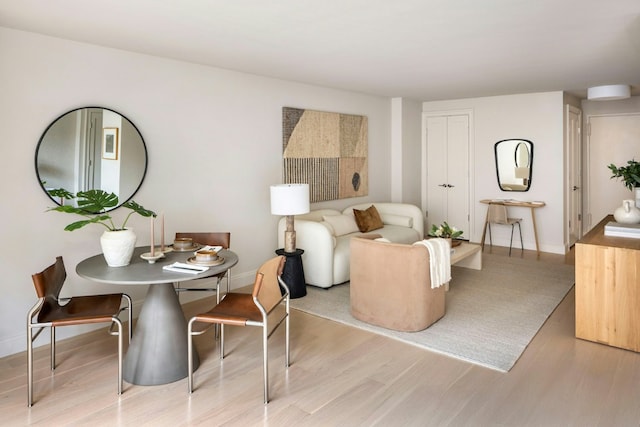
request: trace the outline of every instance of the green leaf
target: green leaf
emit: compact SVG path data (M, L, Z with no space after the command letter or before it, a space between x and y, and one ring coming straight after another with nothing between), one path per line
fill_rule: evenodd
M65 189L61 188L56 189L48 190L48 194L53 197L55 197L67 199L73 199L75 196L71 193Z
M142 216L145 217L152 217L150 216L156 217L157 215L156 213L150 210L145 209L145 208L134 201L130 200L123 204L122 206L130 209Z
M85 214L85 212L81 210L76 207L68 205L64 205L62 206L58 206L51 208L47 209L47 211L55 211L67 213Z
M90 212L95 214L104 212L108 208L112 208L118 205L118 197L113 193L108 193L102 190L90 190L77 193L78 203L78 207L87 212Z
M88 220L83 220L74 222L66 226L65 229L67 231L73 231L77 229L81 228L89 224L97 223L101 223L106 220L110 219L110 215L101 215L92 218ZM101 224L108 228L110 228L104 224Z

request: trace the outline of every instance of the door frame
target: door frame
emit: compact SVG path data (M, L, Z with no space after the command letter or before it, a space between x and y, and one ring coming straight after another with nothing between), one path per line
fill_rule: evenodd
M583 111L579 108L566 103L565 108L565 136L564 140L565 146L565 225L564 229L565 231L565 251L567 252L573 244L581 238L584 233L584 187L584 165L583 148L584 144L583 135ZM573 203L571 201L573 195L572 191L576 191L569 187L572 182L572 178L576 173L579 178L579 184L577 190L579 193L578 213L576 214L580 217L576 240L572 242L569 223L574 217L572 210ZM578 135L576 139L577 147L572 145L569 117L572 113L577 115L578 131ZM578 171L573 170L576 165L579 167ZM577 157L577 162L573 157Z
M473 109L462 109L422 112L422 120L421 129L422 133L421 162L421 207L424 214L427 209L427 181L428 173L427 150L427 120L431 118L447 116L451 116L468 115L468 151L468 187L469 225L469 232L468 234L470 242L479 242L479 238L475 237L475 202L475 190L474 183L475 171L473 159L475 158L474 120ZM428 232L426 215L423 215L425 234Z

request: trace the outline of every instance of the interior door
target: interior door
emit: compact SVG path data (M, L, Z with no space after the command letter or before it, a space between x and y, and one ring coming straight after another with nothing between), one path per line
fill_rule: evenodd
M460 238L469 239L470 233L469 196L469 118L467 115L458 115L454 116L449 116L447 121L448 141L447 150L448 148L447 160L448 202L447 221L451 226L455 226L465 232Z
M582 154L581 133L582 111L568 104L566 108L567 124L566 134L567 154L567 181L568 188L565 193L568 199L567 204L568 209L567 216L568 223L567 226L567 242L570 247L582 237L582 193L583 189L582 182Z
M640 114L628 114L626 115L594 116L588 118L589 134L588 147L589 153L588 171L587 175L589 184L588 199L589 224L585 224L585 232L592 228L605 216L613 213L616 208L622 205L622 199L635 199L635 195L625 187L622 181L610 178L612 173L606 166L612 163L618 166L624 165L631 159L640 159Z
M447 164L446 160L447 156L447 117L430 117L426 119L427 177L427 225L428 229L424 232L428 232L432 224L440 224L447 219L447 201L448 197L447 184Z
M430 228L432 224L438 225L446 221L451 225L465 231L461 238L470 238L469 197L469 115L465 114L459 115L447 115L427 117L425 122L426 130L427 180L427 227Z

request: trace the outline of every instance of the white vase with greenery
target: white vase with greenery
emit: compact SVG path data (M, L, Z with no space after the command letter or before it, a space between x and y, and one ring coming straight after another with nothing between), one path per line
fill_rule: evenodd
M135 234L132 229L129 228L124 230L114 230L116 231L105 230L101 236L100 239L101 246L105 260L109 266L114 267L127 266L130 262L135 248L135 244L137 239Z
M102 190L90 190L83 192L79 192L75 195L62 188L48 191L54 197L58 197L62 200L76 199L77 206L63 205L48 209L54 211L77 214L86 218L72 223L65 227L65 231L72 231L83 227L89 224L100 224L106 228L100 240L105 260L109 266L114 267L126 266L130 263L136 242L136 236L132 229L126 228L126 223L132 214L136 213L144 217L156 216L155 212L146 209L132 200L126 202L121 206L131 210L119 227L114 224L113 219L106 209L118 207L118 197L113 193L107 193Z

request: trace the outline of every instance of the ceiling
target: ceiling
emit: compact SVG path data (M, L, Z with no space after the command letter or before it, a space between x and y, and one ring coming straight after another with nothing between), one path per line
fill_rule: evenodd
M634 95L640 94L640 0L315 0L97 0L0 0L0 26L44 34L77 41L299 82L388 97L403 97L424 101L563 90L584 98L588 87L609 84L630 84Z

